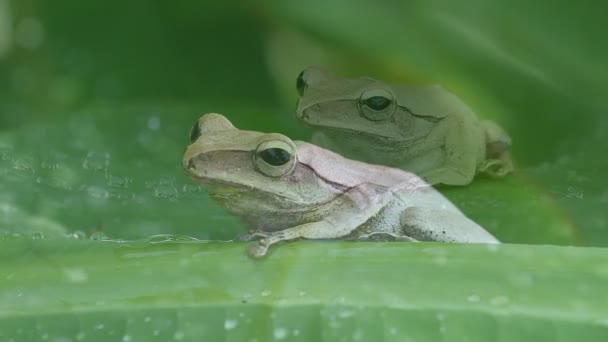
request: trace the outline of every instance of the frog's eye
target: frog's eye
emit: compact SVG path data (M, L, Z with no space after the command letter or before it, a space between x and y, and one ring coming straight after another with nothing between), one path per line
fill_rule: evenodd
M196 141L201 135L201 131L200 129L199 122L198 119L192 127L190 133L190 142L192 143Z
M264 174L271 177L280 177L286 174L292 170L295 164L295 147L283 140L271 140L260 143L256 149L254 156L254 161L258 170Z
M296 87L297 91L300 96L303 96L307 86L306 82L304 78L305 70L298 75L298 76L296 80Z
M364 92L359 99L359 108L362 115L369 120L374 121L380 121L385 120L391 116L395 109L395 102L392 94L386 90L382 89L375 89Z

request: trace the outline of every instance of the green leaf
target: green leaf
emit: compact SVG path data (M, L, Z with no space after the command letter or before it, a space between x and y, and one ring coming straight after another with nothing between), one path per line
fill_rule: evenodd
M306 7L296 0L274 1L267 9L287 28L307 35L327 57L327 66L341 76L350 77L368 76L394 83L439 83L464 100L480 117L497 120L513 138L513 153L517 169L508 179L491 182L480 180L465 188L441 190L471 217L506 242L545 243L608 246L608 221L604 212L607 201L605 173L608 168L605 147L608 136L608 121L605 91L608 87L608 74L604 72L608 58L608 47L601 43L605 34L603 14L607 8L605 4L589 6L579 2L522 1L498 1L470 0L462 2L417 0L404 2L394 1L308 1ZM289 57L289 42L283 47ZM291 70L294 78L299 70Z
M252 260L245 256L243 243L163 242L135 241L129 242L15 239L0 241L0 337L17 341L66 339L147 341L152 340L240 340L246 337L262 341L271 340L334 341L341 338L381 341L426 340L461 340L466 335L470 341L511 340L549 341L566 340L593 341L608 333L608 298L605 291L608 280L607 251L603 249L543 246L505 245L494 246L423 243L353 243L317 242L284 244L275 248L266 259Z

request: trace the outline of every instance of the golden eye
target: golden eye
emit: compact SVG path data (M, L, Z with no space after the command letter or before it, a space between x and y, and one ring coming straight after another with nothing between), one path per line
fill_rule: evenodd
M362 115L369 120L374 121L380 121L385 120L391 117L396 107L393 95L388 91L384 89L375 89L373 90L368 90L362 94L359 100L359 108Z
M295 147L292 143L279 139L275 139L262 142L258 145L254 154L254 161L258 170L264 174L271 177L280 177L290 172L295 165Z

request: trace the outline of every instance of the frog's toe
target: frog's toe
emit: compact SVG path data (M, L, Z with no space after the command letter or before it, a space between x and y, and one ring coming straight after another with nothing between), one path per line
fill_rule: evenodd
M497 178L501 178L505 176L511 172L513 168L511 164L502 160L498 159L493 159L487 161L480 169L481 172L491 177Z
M268 233L262 231L256 230L251 230L251 231L239 235L238 238L239 241L250 241L254 240L258 238L264 238L268 236Z
M266 255L266 254L268 250L268 246L260 242L256 242L251 244L250 244L248 248L248 255L253 258L260 258Z

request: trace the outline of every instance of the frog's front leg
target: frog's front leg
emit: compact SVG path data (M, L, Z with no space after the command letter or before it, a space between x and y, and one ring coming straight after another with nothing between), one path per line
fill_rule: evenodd
M482 129L477 122L472 122L465 117L454 117L452 118L447 118L440 122L429 137L426 138L427 141L442 140L442 147L445 157L443 164L439 165L431 170L418 174L424 179L431 184L462 185L467 185L472 181L475 175L478 162L483 154L484 148L484 139Z
M264 256L267 252L269 247L277 242L293 240L302 238L307 239L334 239L347 236L372 217L380 212L393 197L392 193L386 192L385 188L377 184L363 183L349 190L335 199L334 208L332 208L331 213L319 221L309 222L296 226L277 231L262 233L263 238L249 246L248 253L251 257L258 258Z
M253 243L249 246L248 253L251 257L258 258L264 256L267 252L270 246L278 242L298 239L302 238L307 239L328 239L340 237L346 235L350 232L351 228L345 225L336 224L329 219L324 219L321 221L308 223L293 227L278 231L266 233L264 237L258 241Z
M486 150L485 160L479 165L478 170L479 172L484 173L492 177L503 177L513 171L513 162L509 150L512 144L511 138L501 126L490 120L485 120L481 122L484 130Z
M500 243L496 238L476 223L468 218L463 214L458 212L442 209L435 209L416 207L407 207L401 215L401 225L404 235L420 241L456 242L471 243Z

